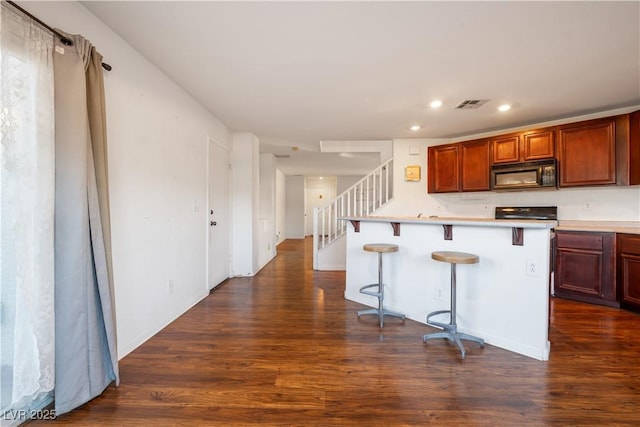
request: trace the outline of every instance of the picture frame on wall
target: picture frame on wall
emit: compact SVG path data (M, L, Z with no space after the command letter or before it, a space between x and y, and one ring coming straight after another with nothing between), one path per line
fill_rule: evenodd
M421 169L419 165L409 165L405 167L405 181L420 181L421 177Z

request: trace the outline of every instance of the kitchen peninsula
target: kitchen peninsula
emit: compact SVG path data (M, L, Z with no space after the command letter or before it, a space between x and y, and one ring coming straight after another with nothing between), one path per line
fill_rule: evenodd
M346 249L346 299L374 307L377 302L376 298L358 293L360 286L377 282L377 257L361 250L365 243L390 243L399 245L399 252L386 255L384 261L385 307L405 314L408 318L425 324L428 312L449 308L450 265L433 261L430 255L432 251L458 251L474 253L480 257L480 263L472 265L461 265L457 272L458 330L485 339L486 343L540 360L548 360L550 349L548 338L549 313L550 243L551 229L557 225L557 221L537 220L508 220L457 218L343 217L348 223ZM425 325L425 333L430 331Z

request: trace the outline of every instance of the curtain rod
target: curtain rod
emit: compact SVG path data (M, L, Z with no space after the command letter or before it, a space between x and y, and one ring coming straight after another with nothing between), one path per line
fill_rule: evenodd
M60 38L61 43L67 46L73 46L73 41L60 33L18 5L12 1L5 1L9 4L39 24L52 33ZM112 71L112 66L107 63L102 62L102 67L107 71Z

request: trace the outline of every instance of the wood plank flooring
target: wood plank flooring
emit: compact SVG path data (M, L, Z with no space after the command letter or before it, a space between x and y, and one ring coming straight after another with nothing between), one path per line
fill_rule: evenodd
M102 396L53 422L36 421L29 425L56 423L92 426L188 426L271 425L275 426L392 425L489 425L493 426L594 425L640 425L640 315L627 311L557 299L552 300L551 355L549 362L541 362L488 345L483 350L473 343L466 344L468 352L464 362L455 347L443 340L423 344L421 335L435 330L413 321L386 320L382 331L373 316L357 319L356 311L364 307L344 299L344 272L313 272L311 265L311 242L307 239L286 241L278 246L278 256L255 277L230 279L189 311L120 362L121 386L110 386Z

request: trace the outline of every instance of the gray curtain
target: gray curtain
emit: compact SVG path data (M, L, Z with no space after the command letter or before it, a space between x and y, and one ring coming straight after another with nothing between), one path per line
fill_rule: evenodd
M55 395L55 407L58 415L68 412L102 393L111 382L119 382L117 358L115 320L113 304L110 231L106 145L104 91L101 63L102 57L89 42L80 36L67 35L74 43L72 47L64 46L57 39L54 55L55 107L56 120L55 143L55 327L56 366Z

